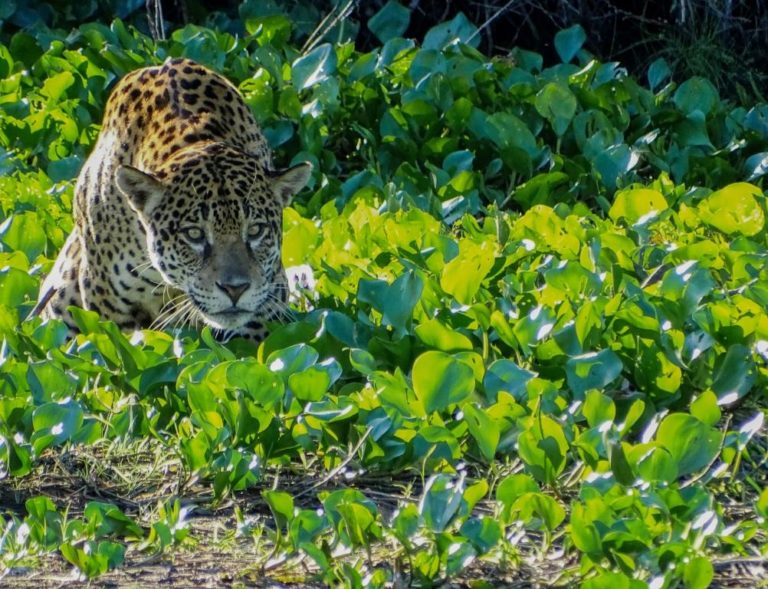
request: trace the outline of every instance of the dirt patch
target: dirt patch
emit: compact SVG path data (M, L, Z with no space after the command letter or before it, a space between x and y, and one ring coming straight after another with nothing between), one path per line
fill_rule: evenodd
M60 507L68 507L68 518L80 517L87 500L109 501L140 522L152 522L151 512L160 501L180 497L184 504L195 507L188 518L190 533L188 541L162 554L147 554L130 543L123 565L89 583L78 579L73 566L57 553L31 558L25 565L0 574L0 588L39 589L66 587L171 587L178 588L236 587L251 588L323 587L318 570L309 557L280 561L270 560L271 545L267 533L273 526L272 516L258 488L242 492L219 504L211 503L210 486L184 479L176 463L163 447L143 447L71 449L58 455L46 455L31 475L0 485L0 506L4 513L24 517L26 499L44 494ZM579 563L576 552L563 550L558 543L541 556L539 538L530 532L520 541L515 554L475 560L462 574L440 585L444 587L480 589L503 587L516 589L573 586L578 578ZM343 482L312 476L310 471L271 472L263 483L268 488L274 486L294 496L297 508L319 508L318 491L356 487L377 504L378 511L387 520L402 501L416 501L422 491L420 476L371 475ZM752 486L735 481L723 485L718 501L722 505L726 521L742 521L752 516L758 488L768 483L768 435L762 431L751 444L751 459L742 465L742 476L749 477ZM727 589L742 587L768 587L768 559L754 554L714 560L715 578L712 586ZM350 554L343 558L347 562L389 567L395 575L394 587L411 587L406 558L397 558L398 545L378 545L372 554ZM238 534L237 526L244 519L256 533ZM491 515L492 505L481 502L475 510ZM569 504L569 496L560 498Z

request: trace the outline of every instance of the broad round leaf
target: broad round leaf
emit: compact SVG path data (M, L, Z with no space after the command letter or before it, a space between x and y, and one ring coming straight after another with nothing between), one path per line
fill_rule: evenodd
M298 90L302 90L313 86L325 80L335 72L337 60L335 51L332 45L326 43L318 46L307 54L297 59L292 65L291 70L291 74L294 87Z
M671 70L667 62L664 58L658 58L650 65L647 74L648 80L651 90L654 90L660 86L662 82L671 76Z
M38 456L45 448L55 444L60 444L74 437L83 423L84 413L80 404L74 401L68 401L64 403L46 403L35 409L32 415L32 424L35 430L31 440Z
M495 259L495 253L491 244L487 242L478 245L468 240L461 240L459 247L459 255L444 266L440 280L440 286L449 294L455 297L459 302L467 304L471 303L481 286L484 279L492 267Z
M505 521L509 521L512 507L519 497L527 493L541 492L539 486L531 476L526 474L515 474L507 477L499 484L496 490L496 499L501 502L504 508L504 515Z
M268 405L280 399L284 391L283 380L266 366L251 359L232 362L227 368L226 376L230 385L244 390L255 400L261 404Z
M517 365L513 361L501 358L495 361L489 367L484 379L483 383L487 398L491 402L495 402L499 392L505 391L513 395L517 400L521 401L527 398L526 384L532 379L536 377L536 373L522 368Z
M743 397L751 390L757 379L756 367L750 350L744 344L734 344L729 347L725 356L715 372L712 390L716 393L719 405L730 405Z
M472 350L472 342L468 337L456 331L452 330L441 321L437 319L431 319L418 325L415 329L416 335L428 346L447 352L462 350Z
M610 348L599 352L593 352L573 357L566 362L566 374L568 386L577 398L582 398L588 389L602 389L615 380L621 375L623 366L620 358Z
M452 404L457 403L467 398L473 392L475 382L473 369L468 365L454 358L449 354L438 351L429 351L420 355L414 362L412 376L414 389L418 398L422 403L427 413L444 410Z
M304 343L299 343L277 351L269 355L266 364L271 371L284 375L289 375L296 372L300 372L308 368L316 363L319 357L318 351Z
M590 390L587 394L583 405L582 412L586 419L589 427L597 427L606 422L613 422L616 414L616 407L614 402L609 396L605 395L598 390Z
M685 566L683 576L685 583L686 589L705 589L710 586L714 576L714 568L709 558L702 557L692 558Z
M475 46L479 45L481 39L477 32L477 28L461 11L450 21L436 25L426 33L422 46L426 50L432 49L441 50L447 46L458 42L469 44Z
M395 0L389 0L377 13L368 20L367 26L383 44L393 38L402 36L408 26L410 19L410 10Z
M698 213L701 219L706 223L729 235L737 233L748 236L753 236L760 232L765 224L764 212L755 197L758 195L762 196L762 190L756 186L745 182L739 182L727 186L722 189L712 193L699 204Z
M702 422L710 426L714 426L720 420L721 412L718 406L718 400L716 395L712 391L708 390L702 393L691 402L690 407L691 414L698 418Z
M637 189L624 190L617 193L615 197L614 202L609 211L609 215L612 219L617 220L624 218L631 224L647 219L668 208L666 200L662 194L656 190L643 188Z
M525 463L529 472L538 480L547 483L552 483L564 469L566 465L566 457L569 447L562 425L557 421L546 415L542 415L534 421L531 427L520 435L518 439L518 448L520 457Z
M649 444L638 444L629 452L628 459L641 479L648 482L655 482L662 481L668 483L674 482L678 476L678 469L675 460L672 456L665 448L659 447L654 447Z
M0 227L0 240L14 251L21 251L25 253L28 260L33 261L43 252L47 241L45 233L36 214L27 212L10 216Z
M460 531L461 535L468 539L477 550L482 554L486 552L498 544L501 539L503 534L501 526L497 521L490 516L479 518L473 517L469 519L461 526Z
M500 437L500 432L498 424L482 410L468 403L463 406L464 416L471 434L477 443L484 458L490 462L493 460Z
M288 378L288 386L298 399L304 401L319 401L325 396L331 384L331 378L327 371L323 370L317 366L313 366L301 372L291 374Z
M676 106L685 114L689 114L696 110L700 111L705 115L709 113L719 101L719 97L716 89L710 81L701 77L694 77L682 83L675 93L673 99Z
M583 28L577 24L567 29L559 31L555 36L555 48L563 63L569 63L581 48L586 40L586 34Z
M548 119L552 125L556 135L561 136L564 134L573 118L577 108L577 100L573 93L566 85L551 82L544 86L537 94L534 103L537 111L544 117Z
M419 301L423 288L423 282L419 275L413 272L405 272L390 285L382 280L360 280L358 287L358 299L369 304L382 314L382 321L385 325L389 325L401 332L405 329L406 325L410 319L414 308Z
M462 505L464 486L463 479L456 480L451 476L444 474L436 474L429 479L425 486L422 498L419 504L419 512L424 523L429 529L435 532L441 532L445 530Z
M670 453L677 463L680 477L691 474L707 466L715 457L719 451L722 438L721 432L707 425L692 415L681 413L674 413L666 416L659 426L656 438L656 442Z

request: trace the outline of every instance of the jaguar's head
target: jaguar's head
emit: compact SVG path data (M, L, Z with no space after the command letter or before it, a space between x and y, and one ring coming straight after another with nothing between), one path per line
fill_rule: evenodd
M281 255L282 212L292 196L308 182L311 164L303 163L286 170L272 171L258 158L221 143L210 143L201 147L193 146L180 150L149 173L124 164L116 169L115 182L138 217L145 234L149 260L167 284L184 293L189 306L208 324L215 328L236 329L243 326L268 305L285 299Z

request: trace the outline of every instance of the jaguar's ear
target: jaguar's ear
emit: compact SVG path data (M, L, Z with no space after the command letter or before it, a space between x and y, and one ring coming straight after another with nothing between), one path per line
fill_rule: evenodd
M308 162L304 162L284 170L278 170L270 172L273 182L273 190L283 206L287 206L290 202L293 196L301 190L309 181L313 165Z
M115 182L117 187L126 197L131 208L141 215L147 216L161 203L164 188L160 181L150 174L141 171L134 167L127 165L119 165L115 173Z

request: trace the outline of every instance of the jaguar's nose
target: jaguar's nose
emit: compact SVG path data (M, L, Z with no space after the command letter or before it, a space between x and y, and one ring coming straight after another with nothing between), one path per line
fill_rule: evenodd
M225 282L216 281L216 286L227 294L233 305L236 305L238 301L245 291L250 287L251 283L247 281L237 281L232 280Z

